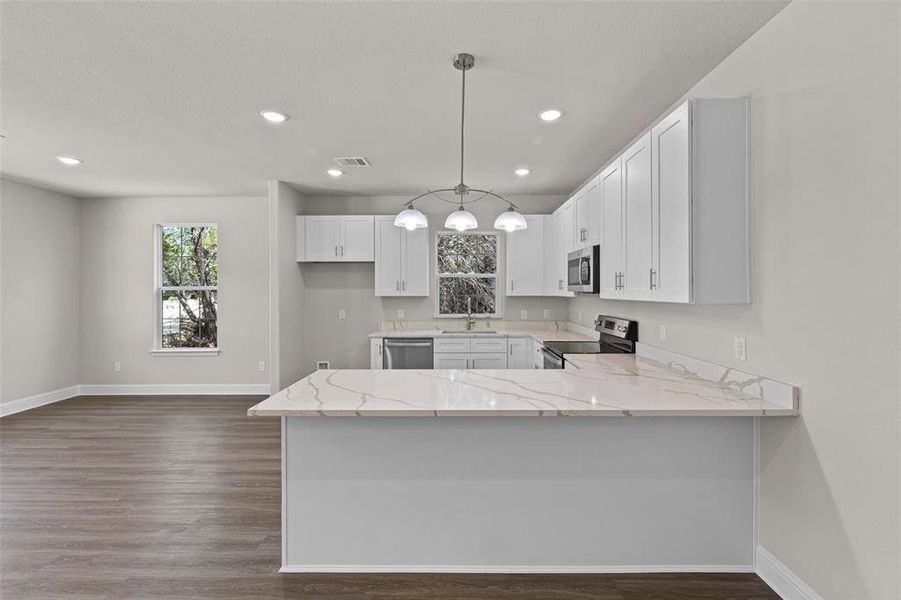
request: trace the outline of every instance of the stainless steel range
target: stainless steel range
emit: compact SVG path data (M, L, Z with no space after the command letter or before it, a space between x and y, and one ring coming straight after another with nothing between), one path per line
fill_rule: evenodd
M545 369L560 369L565 368L567 354L631 353L635 353L635 344L638 339L638 322L616 317L599 315L595 321L595 330L599 332L599 341L546 341L542 349Z

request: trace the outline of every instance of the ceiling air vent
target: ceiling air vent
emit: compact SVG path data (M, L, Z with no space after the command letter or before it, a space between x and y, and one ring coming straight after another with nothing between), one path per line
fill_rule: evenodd
M334 160L337 165L341 167L370 167L371 165L365 157L335 157Z

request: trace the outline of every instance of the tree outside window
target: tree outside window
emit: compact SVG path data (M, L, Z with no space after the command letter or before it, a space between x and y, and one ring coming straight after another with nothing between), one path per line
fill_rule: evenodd
M159 225L159 287L158 296L160 315L159 347L163 349L192 348L218 348L217 306L218 278L218 236L217 225Z
M470 304L472 314L483 316L497 316L497 271L498 237L495 233L439 233L437 237L437 250L436 254L438 282L438 315L443 316L459 316L466 315Z

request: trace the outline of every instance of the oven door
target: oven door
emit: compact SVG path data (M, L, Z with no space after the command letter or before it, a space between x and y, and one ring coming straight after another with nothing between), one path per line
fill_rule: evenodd
M554 353L547 348L542 348L542 351L544 363L544 369L564 369L564 359Z

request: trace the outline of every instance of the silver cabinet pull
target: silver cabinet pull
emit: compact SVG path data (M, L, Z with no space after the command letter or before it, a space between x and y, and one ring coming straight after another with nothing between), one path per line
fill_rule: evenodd
M337 246L336 244L335 249L335 256L337 257L339 254L338 244Z
M649 289L653 290L654 287L653 282L653 269L649 269Z
M400 281L398 280L396 280L396 291L400 291Z
M510 291L513 292L514 290L514 282L511 278L510 285Z
M344 247L342 244L340 247L340 254L343 258L345 251L344 252Z
M405 291L406 289L406 282L407 281L403 280L401 285L403 286L401 287L402 291Z
M650 269L649 276L650 289L652 290L656 289L656 282L655 280L656 272L654 269Z

